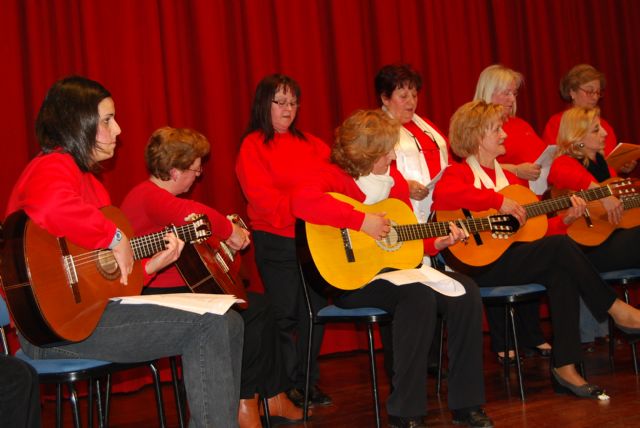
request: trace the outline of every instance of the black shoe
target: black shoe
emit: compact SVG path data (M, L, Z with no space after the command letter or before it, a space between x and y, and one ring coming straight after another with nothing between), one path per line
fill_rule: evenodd
M388 415L388 428L426 428L427 426L422 416L416 417L401 417L392 415Z
M328 395L321 391L318 386L312 386L309 396L309 406L317 405L322 406L327 406L332 404L332 399ZM304 400L304 389L293 388L286 392L288 397L297 407L303 408Z
M581 398L591 398L603 401L609 400L610 397L607 395L603 389L596 385L587 383L583 385L579 386L574 385L562 379L554 368L551 368L551 378L554 391L560 394L571 394Z
M484 409L480 408L480 409L472 411L467 412L463 414L459 412L453 411L453 418L452 422L456 425L465 425L474 428L493 428L494 425L492 420L485 413Z

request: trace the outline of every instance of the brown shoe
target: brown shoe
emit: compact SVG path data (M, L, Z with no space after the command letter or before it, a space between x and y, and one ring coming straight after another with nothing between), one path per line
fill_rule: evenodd
M269 413L271 418L278 423L295 423L302 422L303 418L303 410L295 406L291 400L287 396L285 392L282 392L268 399ZM309 411L308 417L312 415L311 409Z
M248 399L240 399L239 405L238 418L238 423L240 428L262 428L262 424L260 418L258 408L258 398L257 393L254 398Z

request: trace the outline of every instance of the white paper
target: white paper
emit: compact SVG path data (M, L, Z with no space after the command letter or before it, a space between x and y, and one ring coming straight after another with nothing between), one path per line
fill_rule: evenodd
M205 313L211 313L221 315L225 314L232 305L236 303L241 303L245 300L239 299L232 295L219 294L184 293L169 293L171 294L143 295L119 297L114 297L110 300L119 301L123 304L153 304L196 313L201 315Z
M427 184L424 186L429 189L429 193L431 193L435 185L439 180L442 176L446 168L441 169L439 173Z
M552 162L554 160L557 148L555 145L550 145L543 151L539 157L534 163L540 165L541 168L540 175L537 180L529 181L529 188L537 195L541 195L547 190L548 186L547 180Z
M450 277L428 266L424 265L417 269L405 269L387 272L376 276L371 280L379 279L383 279L399 286L411 283L421 283L431 288L435 291L446 296L455 297L464 295L466 292L462 284Z

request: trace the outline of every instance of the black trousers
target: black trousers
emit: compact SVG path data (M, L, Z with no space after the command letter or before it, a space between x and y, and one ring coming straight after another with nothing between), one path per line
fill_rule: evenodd
M336 298L335 304L343 308L376 307L392 314L393 369L392 390L386 404L388 414L406 417L426 415L427 391L427 357L434 333L438 313L445 318L448 331L447 344L449 362L448 387L448 405L452 410L483 405L485 401L482 359L482 335L481 330L482 306L478 288L471 279L461 274L445 272L458 281L466 288L466 294L458 297L449 297L439 294L423 284L416 283L398 286L383 280L377 280L360 289L345 293Z
M249 307L239 312L243 319L245 325L244 332L244 342L242 359L240 399L252 398L257 393L264 397L272 397L290 388L291 385L285 373L278 330L273 310L266 297L260 294L247 292ZM187 287L175 287L173 288L145 288L142 294L156 294L186 292L190 292Z
M41 424L41 412L39 396L39 382L37 373L30 365L17 358L0 354L0 425L7 427L16 427L39 428Z
M553 365L557 367L582 361L579 328L579 297L582 297L585 303L598 320L606 319L608 310L616 298L615 292L601 280L598 272L580 248L569 237L561 235L547 237L531 243L519 243L512 246L493 264L481 272L471 273L479 286L501 286L531 283L543 284L547 289L554 334L553 341Z
M591 261L598 271L603 272L625 269L640 268L640 226L628 229L621 229L614 231L608 239L600 245L595 247L581 247Z
M298 266L294 239L260 231L254 231L253 235L256 263L266 291L274 310L276 320L279 330L285 369L288 378L295 387L302 389L305 383L306 353L308 338L308 315L303 292L303 288ZM317 383L319 376L317 360L322 342L324 329L322 325L315 325L314 330L311 361L311 385ZM320 293L311 288L310 293L311 302L315 312L327 304L327 299Z

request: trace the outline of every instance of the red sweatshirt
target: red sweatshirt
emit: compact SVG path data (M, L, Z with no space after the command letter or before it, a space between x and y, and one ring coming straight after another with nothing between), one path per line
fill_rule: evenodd
M293 238L295 234L295 220L290 208L290 194L298 183L305 180L314 168L329 157L329 148L324 142L310 134L305 133L306 141L298 138L289 133L283 134L276 133L273 140L265 144L262 132L255 132L244 138L236 164L236 173L248 203L247 213L253 229Z
M232 233L231 222L216 210L198 202L178 197L169 192L150 181L146 180L137 185L128 193L123 202L121 208L130 221L136 235L143 235L156 232L169 225L181 226L185 224L185 217L193 213L207 215L212 227L212 234L220 240L226 240ZM148 278L149 287L177 287L185 284L176 267L172 264L159 272L153 277Z

